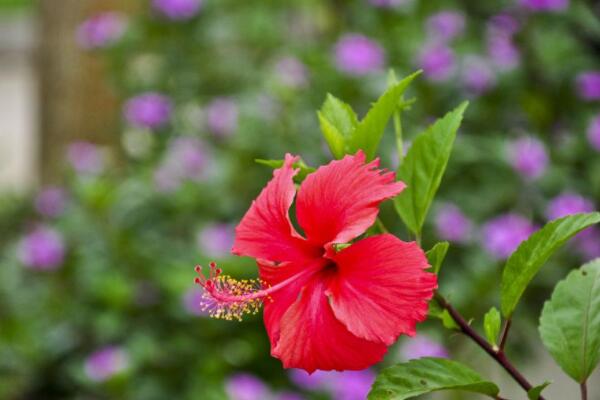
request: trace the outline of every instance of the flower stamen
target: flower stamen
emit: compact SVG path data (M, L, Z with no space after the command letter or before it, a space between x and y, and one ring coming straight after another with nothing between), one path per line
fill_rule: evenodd
M199 276L195 278L195 283L201 286L203 289L202 299L200 305L201 309L209 314L213 318L229 320L236 320L241 321L244 314L257 314L262 304L265 299L270 299L268 289L263 289L269 284L259 279L235 279L227 275L223 275L221 269L217 267L216 263L212 262L209 265L209 274L208 278L203 274L201 265L195 266L195 271Z

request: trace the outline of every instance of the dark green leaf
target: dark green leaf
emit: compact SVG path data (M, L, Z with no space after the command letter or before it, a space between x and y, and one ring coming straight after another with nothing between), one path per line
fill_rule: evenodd
M534 387L528 391L527 395L529 400L538 400L540 396L542 391L549 385L552 383L550 382L544 382L544 383Z
M368 400L402 400L412 398L424 394L442 390L460 390L483 394L493 398L498 395L499 389L494 383L484 380L478 373L458 362L446 359L434 358L422 358L384 369L378 376L368 396Z
M582 230L600 221L600 212L586 213L572 215L559 219L550 222L523 242L507 261L503 271L501 287L501 308L503 316L507 318L511 316L527 286L551 255L573 236Z
M303 160L300 160L294 163L292 167L301 169L296 177L299 182L305 179L307 175L315 171L316 169L305 164ZM259 159L255 159L256 163L270 167L274 169L279 168L283 165L284 161L282 160L273 160Z
M397 84L388 89L373 105L363 120L358 125L352 134L349 141L347 150L353 153L361 149L365 152L368 160L374 159L377 149L382 138L387 124L392 115L397 109L399 101L410 83L421 72L416 72L402 80Z
M438 242L428 251L426 253L427 258L432 268L432 272L438 274L447 252L449 247L449 242Z
M568 375L578 382L584 382L590 375L597 365L600 359L600 259L596 259L579 269L572 271L565 280L559 282L555 288L550 300L545 303L541 316L539 330L544 344L555 360Z
M398 171L398 178L406 183L407 187L402 194L394 199L395 208L406 225L414 234L420 234L425 219L430 206L439 187L450 156L455 137L468 103L466 102L437 121L424 132L417 136Z
M494 306L484 315L484 329L488 342L492 344L494 347L497 346L497 339L500 332L501 324L501 318L500 313Z

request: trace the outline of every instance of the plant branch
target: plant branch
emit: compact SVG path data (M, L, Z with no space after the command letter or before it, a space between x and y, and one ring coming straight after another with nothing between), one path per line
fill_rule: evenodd
M586 400L588 399L587 392L587 381L585 380L580 384L581 396L581 400Z
M505 322L501 336L500 342L499 345L499 352L503 352L505 347L508 335L511 325L511 318L508 318Z
M461 314L442 296L438 293L436 293L435 298L442 308L446 309L451 316L460 328L461 332L470 338L481 348L506 370L513 379L527 392L533 387L529 382L515 367L507 358L503 351L495 351L489 343L471 327ZM546 400L541 395L538 400Z

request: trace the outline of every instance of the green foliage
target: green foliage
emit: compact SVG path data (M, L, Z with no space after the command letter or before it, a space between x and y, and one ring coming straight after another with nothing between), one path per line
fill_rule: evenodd
M497 343L498 336L500 332L501 326L501 318L500 313L494 306L484 315L484 331L487 339L489 343L496 347Z
M417 72L403 79L398 83L387 90L370 109L365 117L358 125L351 136L348 145L351 152L353 153L361 149L365 151L368 160L375 158L377 150L383 136L387 123L399 106L399 102L407 88L414 78L421 73Z
M445 328L451 330L460 330L460 328L446 309L442 308L434 298L429 304L428 315L430 317L436 318L440 320Z
M449 242L438 242L429 250L426 253L427 258L432 268L432 273L439 274L441 267L447 253L449 246Z
M541 315L539 329L542 341L560 367L572 378L580 383L586 381L597 365L600 360L600 259L597 259L570 273L566 279L557 284L551 297L545 304Z
M493 383L484 379L471 369L458 362L446 359L432 358L422 358L384 369L378 376L368 396L368 400L400 400L409 399L424 394L442 390L459 390L483 394L495 398L499 392L498 387Z
M529 400L538 400L541 395L541 393L547 386L551 384L551 382L545 382L535 387L534 387L528 391L527 395Z
M301 159L300 159L292 165L294 168L298 168L300 170L298 174L295 179L299 181L303 181L307 175L315 171L316 169L305 164L305 162ZM279 167L283 166L284 160L273 160L255 159L256 163L270 167L274 169L281 168Z
M551 255L573 236L584 229L600 221L600 212L578 214L551 221L521 244L518 248L508 259L503 271L501 287L501 309L504 317L510 318L527 286Z
M335 158L341 158L346 154L353 154L360 150L364 151L368 160L375 158L377 150L384 134L387 123L399 106L399 101L410 83L419 73L419 71L402 80L388 89L372 106L364 118L359 123L355 113L350 106L329 93L321 109L317 114L322 132L327 143Z
M434 197L439 187L446 168L457 132L468 103L465 102L429 127L426 131L417 136L398 171L398 179L403 181L408 185L402 194L394 199L396 210L408 228L416 235L420 235L425 219Z

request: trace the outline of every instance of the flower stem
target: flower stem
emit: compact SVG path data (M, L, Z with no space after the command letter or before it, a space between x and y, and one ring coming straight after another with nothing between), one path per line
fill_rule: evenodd
M396 140L396 143L398 155L399 165L401 165L403 161L404 156L402 127L401 122L400 111L396 110L393 115L393 122Z
M580 384L581 396L581 400L586 400L588 399L587 392L587 381L585 380Z
M471 327L461 314L442 296L436 292L435 299L442 308L446 309L451 316L460 328L461 332L471 339L481 348L506 370L513 379L527 392L533 387L529 382L516 368L507 358L502 350L495 351L489 343ZM546 400L541 395L538 400Z

